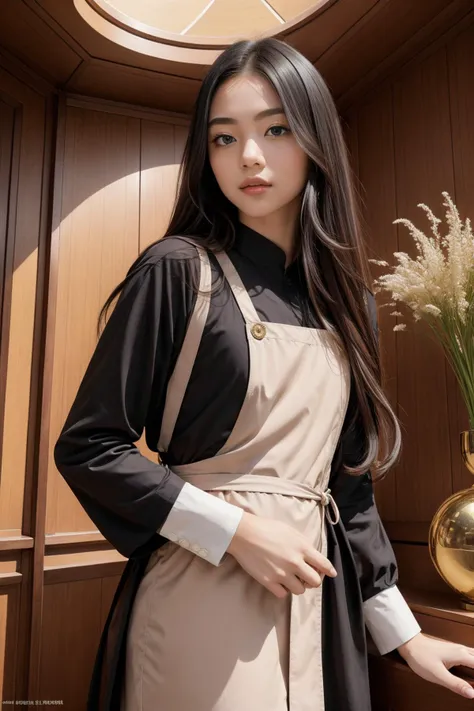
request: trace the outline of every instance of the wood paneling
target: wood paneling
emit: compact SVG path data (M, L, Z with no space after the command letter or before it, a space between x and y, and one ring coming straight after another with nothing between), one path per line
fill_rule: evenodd
M474 138L472 127L474 123L474 93L472 89L472 81L474 62L474 24L447 45L447 54L451 117L455 191L455 200L461 215L469 216L474 220ZM467 410L463 401L453 373L449 369L447 374L449 386L449 418L452 448L453 487L455 491L474 485L474 481L462 461L459 443L459 433L468 428Z
M139 252L162 235L166 227L174 198L178 168L186 134L185 126L123 116L117 113L88 110L72 106L67 108L65 119L65 141L62 188L55 238L58 242L57 278L53 366L51 392L50 457L48 490L47 534L90 531L93 526L63 480L56 472L52 458L53 447L96 343L96 321L101 306L115 285L120 281ZM156 456L148 450L142 437L140 450L156 461Z
M0 595L0 698L4 701L11 701L15 700L15 675L17 668L17 661L18 645L16 644L19 633L19 613L20 609L19 600L20 596L18 587L11 587L7 590L3 589Z
M164 74L157 76L156 72L141 70L131 67L123 66L119 75L110 63L97 59L92 59L88 62L83 64L68 83L68 90L74 93L82 94L86 93L94 97L108 99L114 101L123 101L133 104L148 106L156 106L163 110L172 107L173 111L185 113L191 112L199 87L199 81L182 77L174 77ZM157 88L157 77L160 83Z
M464 698L444 688L426 681L414 673L406 664L396 661L389 657L381 657L373 656L371 660L370 667L373 711L446 711L450 709L457 711L472 711L472 701Z
M403 586L413 589L448 594L451 592L450 588L439 575L432 563L429 554L428 546L421 544L414 544L398 543L394 542L393 547L396 555L399 568L400 579Z
M397 474L397 519L421 521L430 519L438 506L452 491L452 481L446 374L447 364L440 348L431 338L427 328L422 322L415 324L409 317L406 332L397 333L398 391L399 416L405 429L404 454L401 467ZM438 213L443 189L454 194L454 180L446 52L444 48L399 79L394 85L394 128L396 167L397 214L422 224L422 229L427 230L430 224L416 203L424 202ZM398 225L398 239L399 249L414 256L416 252L414 243L406 228Z
M386 83L347 114L349 146L357 146L357 158L354 166L361 184L364 221L367 231L370 257L395 262L394 251L404 251L415 256L415 245L405 226L391 224L396 217L407 217L425 232L429 232L429 222L417 203L427 203L439 217L444 217L441 192L446 190L456 199L464 216L474 216L474 207L470 187L474 180L474 147L469 129L474 115L474 106L468 75L474 65L471 28ZM390 315L391 307L382 307L379 311L385 389L397 410L402 427L403 443L401 462L375 490L382 515L390 524L391 533L406 540L406 532L401 528L410 526L414 539L426 542L428 525L437 507L453 492L472 483L460 460L458 433L469 425L457 384L441 349L425 324L414 322L407 308L402 308L405 317L396 319ZM394 333L393 327L399 321L407 324L407 331ZM378 294L377 300L380 307L389 300L385 294ZM374 278L384 271L372 265Z
M396 210L395 167L392 104L391 92L388 88L375 94L357 113L358 173L363 192L362 197L365 232L367 236L368 252L369 258L388 259L398 248L396 226L390 225ZM378 309L379 337L384 379L384 389L395 412L398 413L397 338L392 329L395 323L394 318L389 315L390 308L386 306ZM376 490L381 515L386 519L396 518L396 470L394 470L382 481L377 483ZM377 302L380 307L390 300L386 297L378 297Z
M141 159L140 226L140 250L142 250L161 236L167 227L175 195L178 172L187 132L186 126L167 125L156 122L144 121L142 125Z
M324 76L328 77L338 96L342 96L351 91L358 80L364 80L368 72L372 71L404 46L407 41L412 42L417 33L423 35L425 44L439 32L438 16L447 13L450 4L443 0L433 0L429 3L396 0L398 2L376 3L342 36L337 44L329 47L321 54L309 54L310 58L317 63L318 68ZM458 2L458 11L460 15L469 11L469 3L463 2L464 10ZM375 40L374 33L380 31L380 41ZM339 59L337 64L333 61L337 55ZM341 52L345 56L342 61Z
M25 472L27 452L33 342L38 260L38 246L40 225L45 121L45 100L0 68L0 89L16 107L12 115L9 177L7 202L2 200L8 212L6 217L5 282L3 294L1 359L2 389L4 396L1 453L0 528L20 534L22 525ZM27 204L29 209L23 210L19 207Z
M4 101L0 101L0 459L2 450L5 397L8 353L8 338L10 314L11 281L13 246L11 236L9 240L8 229L10 212L12 177L12 167L14 148L15 108ZM15 151L15 163L18 163L17 151Z
M61 37L56 30L54 23L48 22L46 18L32 12L30 8L21 0L2 0L1 9L0 38L1 45L26 62L35 70L41 72L49 81L56 81L61 84L67 81L82 60L81 56L72 45L71 38Z
M45 406L43 412L43 429L48 435L48 446L41 454L49 459L46 516L47 553L44 563L43 617L41 622L37 695L42 698L64 699L67 708L81 710L101 628L125 562L101 537L55 469L52 459L53 447L96 343L96 322L100 306L112 289L123 277L140 250L161 236L166 226L174 196L177 174L187 130L182 123L165 122L163 116L128 115L106 103L103 111L89 102L72 101L60 114L52 245L53 266L50 287L50 311L48 320ZM67 649L77 649L78 665L63 674L58 685L58 668L63 668ZM155 459L142 440L139 445L143 453ZM86 596L94 612L79 603ZM77 606L79 619L72 619L70 613ZM53 646L46 642L51 636L58 638Z
M46 534L93 529L81 507L77 506L67 485L56 473L52 457L52 450L96 343L96 324L100 307L114 287L123 277L137 255L139 238L139 161L140 127L138 120L118 115L68 108L66 115L65 143L60 223L57 228L59 250L57 266L56 318L51 396L50 453Z
M414 256L416 252L413 241L405 227L391 224L396 217L407 217L424 231L429 233L429 224L418 203L427 203L439 217L444 217L441 192L446 189L456 201L463 217L474 217L474 146L470 128L474 117L474 103L471 78L474 65L472 26L432 51L369 94L346 114L348 140L361 188L364 220L367 231L370 256L394 263L393 251L405 251ZM424 632L433 636L472 646L474 615L460 609L456 595L437 573L429 555L427 543L429 522L436 508L452 493L472 483L459 455L459 432L468 427L467 415L458 387L440 348L431 338L423 324L415 323L406 309L402 309L407 317L394 319L389 308L379 308L385 389L397 410L402 425L403 445L401 461L375 489L376 497L397 557L401 586ZM371 658L371 685L373 693L373 711L405 711L459 709L468 708L468 701L442 688L427 683L389 655ZM407 323L407 332L393 333L392 329L397 320ZM389 299L380 293L376 298L380 306ZM372 273L376 277L382 271L372 264Z
M3 315L3 302L7 239L10 187L11 179L15 113L14 107L0 100L0 300Z
M43 290L45 279L46 227L49 214L49 188L52 124L52 88L29 71L2 56L0 60L0 91L3 101L13 108L8 186L2 185L2 205L7 207L6 259L4 265L5 283L2 308L1 365L2 392L5 396L1 435L0 546L2 554L0 583L3 589L4 639L3 700L25 699L28 692L28 665L33 652L32 633L33 610L40 600L41 593L35 586L35 564L42 576L42 546L33 544L42 525L41 516L34 515L40 510L42 492L36 477L35 454L38 443L39 381L42 360L41 339L43 325Z
M39 699L62 700L62 708L73 711L85 710L88 688L84 681L90 677L103 623L102 612L102 583L100 579L78 580L65 584L53 584L45 586L43 606L42 635ZM109 605L112 600L106 600Z

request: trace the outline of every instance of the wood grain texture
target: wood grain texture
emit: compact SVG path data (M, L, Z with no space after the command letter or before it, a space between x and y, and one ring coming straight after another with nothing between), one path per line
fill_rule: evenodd
M399 520L430 520L439 504L452 492L452 480L446 375L447 364L440 347L432 339L428 327L422 322L416 323L408 316L406 332L397 333L398 389L399 416L405 429L404 452L401 467L397 474L397 503ZM428 220L417 204L424 202L437 212L443 190L453 191L454 179L446 52L444 48L401 77L394 84L394 128L396 167L397 216L411 219L425 231L429 228ZM413 256L416 252L414 242L404 226L398 225L398 249Z
M474 106L468 78L474 66L472 26L394 77L351 109L345 118L352 127L348 134L352 145L357 145L356 169L361 189L361 199L370 257L396 263L393 252L405 251L414 256L416 252L414 241L404 226L391 224L396 217L407 217L426 233L431 233L425 213L416 205L421 202L428 204L438 216L444 217L442 190L447 190L458 202L464 216L473 214L472 194L474 151L470 127L474 113ZM389 529L396 540L427 541L427 527L436 509L453 492L470 485L472 481L461 461L459 445L459 432L468 427L466 412L454 375L440 347L425 324L414 322L408 309L401 307L404 316L396 319L390 316L389 297L382 293L377 295L385 389L398 414L402 426L403 446L400 462L376 488L376 495L382 515L390 524ZM391 330L397 321L408 324L405 332L395 333ZM373 265L372 272L375 277L385 271Z
M8 341L10 315L12 258L13 254L12 233L10 218L10 205L15 199L16 190L12 184L13 162L18 163L18 152L15 148L15 122L16 106L0 100L0 461L2 457L3 443L3 433L5 394L7 381Z
M54 699L63 701L62 707L71 711L83 711L86 705L88 686L84 681L90 678L102 627L101 597L102 585L100 578L85 581L79 580L65 584L47 585L44 592L43 619L43 630L41 656L39 699Z
M448 43L447 56L449 87L449 93L452 128L452 143L455 185L453 196L464 221L468 216L474 219L474 138L472 127L474 120L474 93L472 89L472 75L474 64L474 24ZM469 428L467 409L462 398L461 393L451 369L448 369L448 401L451 444L451 454L453 474L453 490L458 491L473 485L474 480L463 463L460 451L459 437L460 432Z
M393 126L392 96L389 88L376 93L358 111L359 180L363 188L362 199L365 230L367 237L369 259L387 260L398 248L397 230L392 222L396 213L395 166ZM396 319L389 313L394 310L386 305L390 299L386 296L377 295L379 335L384 390L395 413L398 414L398 389L397 340L393 329ZM384 480L376 484L375 491L381 515L387 519L396 518L396 479L397 471L394 467ZM371 264L371 272L375 278L379 272L379 268Z
M6 285L2 307L1 366L5 394L2 435L0 509L2 568L9 563L14 566L14 570L2 572L1 587L15 591L11 596L8 592L6 654L8 697L25 698L28 694L28 672L34 673L34 625L41 619L33 613L42 595L35 584L35 568L42 567L42 546L34 544L42 525L42 518L37 507L42 494L37 477L37 439L39 375L41 359L42 303L45 264L44 260L48 196L52 124L51 88L44 81L2 54L0 58L0 92L3 99L15 108L10 180L8 188L8 225L5 269ZM5 557L8 550L13 557L9 562Z
M45 103L43 98L0 68L0 87L3 92L14 99L18 106L15 116L15 133L14 142L18 141L18 150L12 151L14 160L9 188L11 197L8 207L7 257L2 322L2 371L4 375L4 398L1 458L0 524L2 528L20 531L22 523L24 490L28 437L32 435L28 430L38 259L38 246L40 229L45 118Z
M339 41L326 49L322 55L310 55L323 75L330 77L330 82L335 91L337 97L342 97L351 92L358 81L364 81L368 73L376 71L386 61L407 44L406 50L414 40L417 33L424 34L426 43L443 30L444 22L440 27L435 18L447 11L447 4L445 0L434 0L430 3L420 2L415 3L410 0L397 0L397 2L376 2L340 37ZM464 3L464 12L469 11L468 3ZM430 23L435 24L431 30ZM376 39L375 33L380 33ZM339 61L335 62L337 56Z
M53 448L96 344L96 322L100 307L115 285L122 279L139 252L162 236L167 227L175 195L178 170L187 133L187 126L121 114L119 109L101 112L92 103L88 106L67 106L66 111L61 191L58 195L56 236L59 247L55 268L56 272L55 311L50 320L54 319L54 330L52 347L51 416L49 435L49 465L46 531L47 536L91 532L94 527L56 470L52 458ZM143 436L137 444L143 454L156 462L156 455L148 450Z
M142 120L141 147L140 237L140 250L144 249L153 242L161 238L167 228L176 193L177 177L188 129L184 126L176 126Z
M72 45L71 38L63 37L59 35L50 18L40 16L31 10L23 0L2 0L1 9L0 38L0 44L17 56L28 61L31 67L40 73L51 82L65 83L83 59Z
M125 274L138 252L139 198L139 150L140 132L138 119L70 108L67 110L62 194L60 210L59 245L54 345L54 364L51 391L50 454L46 533L92 530L91 524L64 481L56 472L52 458L53 448L96 343L96 327L99 310L108 295Z
M3 588L0 595L0 698L6 701L10 701L14 700L16 696L15 687L15 676L17 668L17 664L18 646L17 642L19 630L20 593L18 585L14 587Z
M431 561L427 545L400 543L394 542L393 546L397 559L399 570L400 583L401 587L428 592L446 594L450 594L451 591L449 587L439 575Z

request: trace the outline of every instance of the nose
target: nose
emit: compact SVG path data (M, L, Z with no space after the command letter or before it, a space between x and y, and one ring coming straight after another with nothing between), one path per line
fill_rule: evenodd
M258 144L255 140L250 139L245 142L242 153L242 167L251 167L257 165L261 166L265 165L265 161L263 153Z

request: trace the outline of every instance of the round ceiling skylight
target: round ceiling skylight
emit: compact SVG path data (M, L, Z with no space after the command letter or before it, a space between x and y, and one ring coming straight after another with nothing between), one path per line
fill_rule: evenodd
M89 4L104 17L115 24L145 38L176 45L188 46L223 46L241 37L249 38L263 35L276 34L313 14L318 8L332 3L327 0L316 2L312 0L87 0Z

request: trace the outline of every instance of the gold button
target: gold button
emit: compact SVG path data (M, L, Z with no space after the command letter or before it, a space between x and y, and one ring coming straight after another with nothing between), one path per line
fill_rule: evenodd
M254 338L258 340L262 340L265 337L266 333L266 328L263 324L259 323L257 323L252 326L251 332Z

